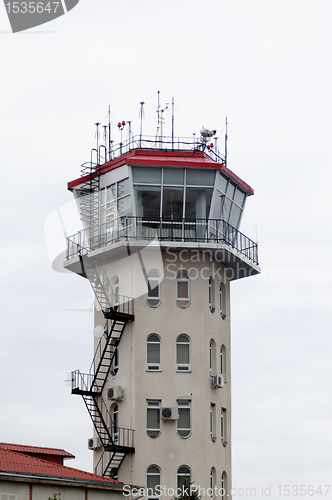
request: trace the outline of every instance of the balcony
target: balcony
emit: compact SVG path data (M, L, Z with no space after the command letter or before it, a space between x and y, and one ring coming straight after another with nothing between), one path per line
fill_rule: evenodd
M230 268L237 273L230 279L235 279L259 273L258 258L258 245L228 223L222 220L212 219L149 219L141 217L124 216L103 225L82 230L67 239L67 250L65 267L79 273L79 268L75 265L80 255L95 255L107 252L109 259L119 258L125 255L128 242L132 252L137 251L148 245L152 241L159 243L161 249L169 248L182 250L208 252L214 259Z

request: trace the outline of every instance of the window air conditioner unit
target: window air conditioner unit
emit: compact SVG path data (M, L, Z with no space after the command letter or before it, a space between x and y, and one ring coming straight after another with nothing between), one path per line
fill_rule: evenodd
M211 384L213 388L220 388L224 387L224 376L222 375L216 375L212 377Z
M161 416L162 420L176 420L179 418L178 409L177 407L165 407L161 408Z
M101 447L101 442L99 438L100 437L94 437L89 439L88 440L88 449L93 450L97 449Z
M123 397L123 390L121 386L115 386L109 389L108 390L108 399L113 400L121 400Z

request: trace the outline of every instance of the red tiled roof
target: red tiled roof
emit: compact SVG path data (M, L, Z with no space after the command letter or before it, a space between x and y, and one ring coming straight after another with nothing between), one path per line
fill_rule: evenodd
M1 445L0 448L0 472L9 472L21 474L31 474L36 476L40 475L43 476L71 479L74 481L88 482L92 481L112 485L117 485L121 486L122 483L113 479L107 478L94 474L86 472L73 468L62 465L51 463L51 462L10 450Z
M75 456L69 453L62 449L50 448L33 446L13 444L9 443L0 443L0 448L12 451L15 451L23 453L35 454L52 455L56 455L65 458L75 458Z

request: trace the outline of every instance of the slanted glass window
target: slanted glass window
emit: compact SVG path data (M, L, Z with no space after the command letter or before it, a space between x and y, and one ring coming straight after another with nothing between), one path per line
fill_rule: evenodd
M213 189L211 188L194 188L190 187L186 189L186 192L185 217L191 219L205 219L209 217L211 201L212 197Z
M184 183L184 169L180 168L164 168L163 175L163 183L167 185L183 185Z
M132 167L133 182L135 183L152 184L161 184L161 168L157 167Z
M165 187L163 190L163 205L162 209L163 219L183 219L183 187Z
M181 489L185 481L185 480L189 480L190 483L191 473L191 471L189 467L187 465L183 465L177 469L177 488L179 488Z
M190 302L190 282L188 273L185 271L181 271L177 274L176 297L176 303L179 307L184 308L189 306Z
M190 407L190 401L186 401L180 400L176 403L178 404L178 409L179 417L177 421L177 432L180 437L185 438L189 436L191 432L191 428Z
M212 277L209 278L208 287L208 294L209 306L211 313L214 313L215 309L215 285L214 281Z
M177 371L190 371L190 338L186 335L181 335L177 337L176 348L176 358L177 368L176 366Z
M160 468L154 465L150 466L147 470L147 487L146 496L147 500L158 500L159 498L158 493L157 486L160 486L161 482L161 473Z
M160 338L157 334L152 334L148 336L147 341L147 370L150 371L160 371L161 367L160 358Z
M134 185L134 195L136 207L136 217L142 217L148 221L152 219L153 220L160 219L161 190L161 186L154 186Z
M153 270L148 272L147 276L148 284L148 293L147 302L151 307L155 307L159 305L160 303L160 277L159 272Z
M211 186L213 186L215 178L216 170L212 169L187 169L186 172L186 184L188 185Z
M160 434L160 401L153 401L149 400L151 401L147 401L147 433L151 438L155 438L159 436Z

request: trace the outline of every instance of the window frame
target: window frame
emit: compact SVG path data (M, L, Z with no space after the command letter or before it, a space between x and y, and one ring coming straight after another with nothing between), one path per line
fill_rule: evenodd
M161 432L161 401L159 400L147 400L146 403L147 412L146 427L147 433L150 438L154 439L160 436ZM148 426L148 413L149 409L152 410L156 410L157 412L157 418L159 426L159 428L153 428ZM148 433L157 433L156 435L152 435Z
M181 465L177 470L177 489L181 489L183 484L180 483L181 479L184 480L184 479L189 477L189 481L191 481L191 470L189 466L185 465ZM180 469L186 469L184 473L180 472ZM189 474L187 474L187 471L189 471Z
M227 443L227 409L223 407L221 407L221 422L220 420L221 426L221 441L224 447L226 447Z
M219 299L220 311L220 315L223 320L225 320L226 316L225 296L225 287L223 282L220 283L219 294Z
M157 270L151 269L147 274L147 285L148 289L146 303L151 307L157 307L159 306L161 302L160 289L160 282L161 284L160 274ZM156 287L157 289L157 296L148 296L151 291L151 290L155 290ZM152 288L149 287L150 277L152 282L153 281L157 282L157 285ZM148 276L151 275L154 274L157 276ZM154 304L153 301L157 301Z
M215 284L214 280L210 275L208 282L208 292L209 308L211 313L214 313L215 311Z
M118 372L119 368L119 344L117 344L115 348L114 355L111 363L110 372L111 376L115 377Z
M114 403L111 407L110 411L111 419L111 435L114 442L117 442L119 438L119 408L117 403Z
M161 469L158 465L152 464L147 468L146 473L146 500L159 500L161 496L153 495L148 495L149 491L148 490L152 487L148 484L149 482L149 477L153 477L157 476L159 477L159 481L157 485L155 486L160 486L161 484ZM158 473L156 472L149 472L151 468L155 468L158 469Z
M154 372L161 371L161 339L159 335L155 333L152 333L148 335L146 342L146 359L147 363L146 368L147 371ZM153 362L149 362L149 345L159 345L159 362L157 363ZM149 341L149 338L153 336L155 336L159 339L158 343L157 341Z
M191 400L182 400L182 399L177 401L177 405L179 416L179 417L176 422L177 422L177 434L180 438L185 439L189 438L192 432L191 427ZM189 427L179 427L181 406L185 408L181 408L183 409L188 409L189 413ZM186 435L182 435L180 434L181 430L182 432L187 431L188 431Z
M212 442L216 442L217 439L216 434L216 407L215 403L210 402L210 435Z
M177 274L176 279L176 305L181 308L183 309L189 307L191 303L191 294L190 277L188 272L184 270L180 270ZM187 291L187 297L179 297L178 291L178 287L179 283L186 283L188 284Z
M178 336L176 340L176 372L181 373L187 373L191 371L191 344L190 337L186 334L183 333L179 335ZM189 362L187 363L179 363L178 360L178 346L180 345L188 345L188 356ZM180 337L186 337L188 340L188 342L183 342L179 341Z

